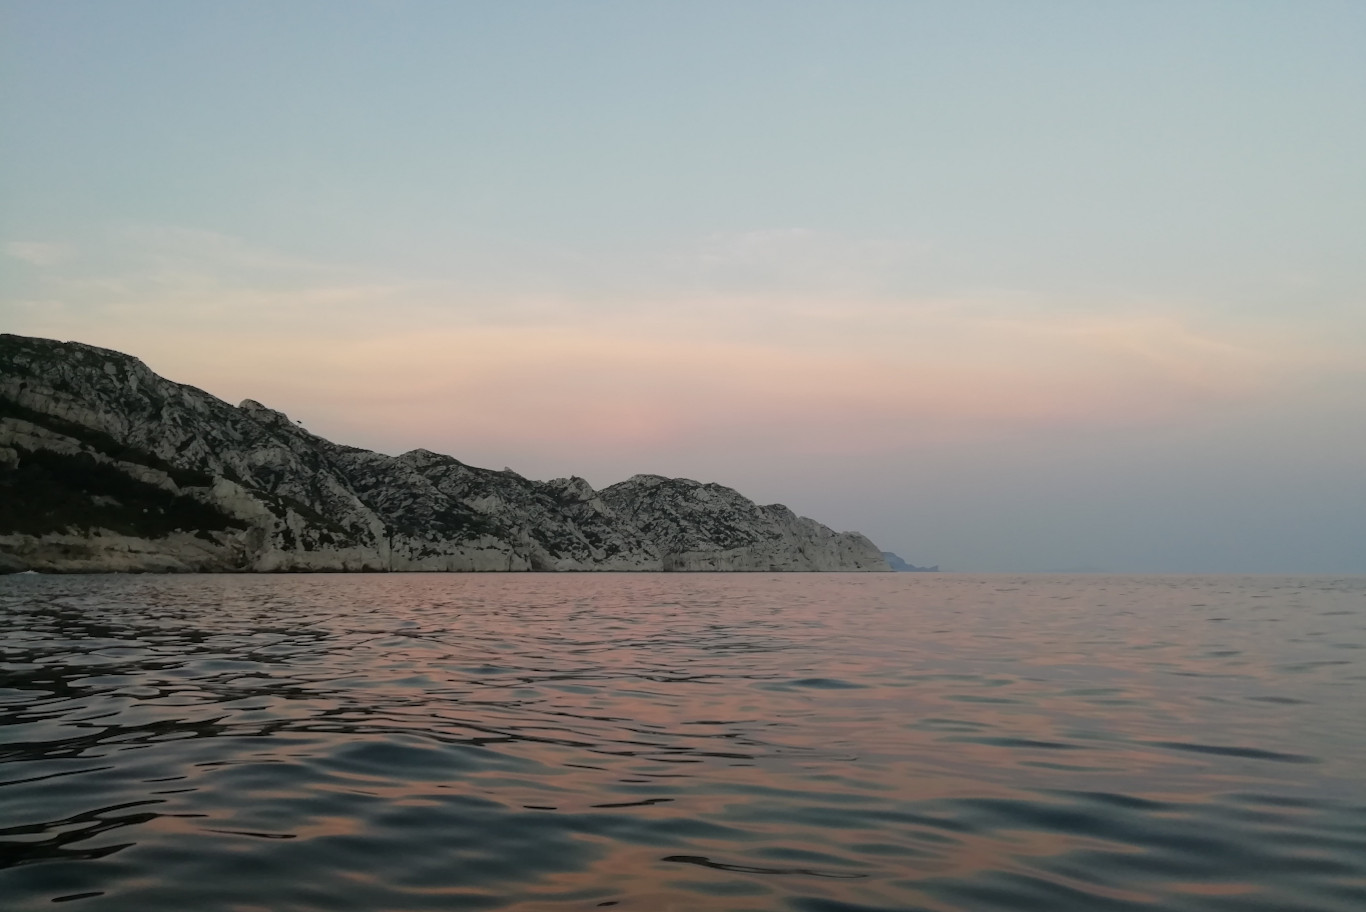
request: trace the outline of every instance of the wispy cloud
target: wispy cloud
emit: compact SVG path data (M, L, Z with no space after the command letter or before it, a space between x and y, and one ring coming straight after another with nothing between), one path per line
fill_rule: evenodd
M1037 292L998 289L923 296L897 291L878 269L897 271L920 254L915 245L844 240L796 228L708 238L690 256L679 255L705 282L643 281L637 299L604 301L587 292L533 293L512 286L496 294L449 278L394 278L374 270L291 256L210 232L147 227L122 231L100 255L55 269L38 295L5 304L15 331L77 339L130 351L168 375L233 399L251 397L320 418L340 436L396 448L423 443L460 452L479 441L499 440L522 447L669 448L705 439L762 453L890 450L930 439L981 439L1073 427L1149 426L1197 420L1213 411L1257 401L1330 364L1359 361L1363 346L1299 332L1290 319L1228 320L1214 308L1128 297L1059 300ZM874 276L860 291L858 274Z
M11 241L5 243L3 249L7 256L38 266L51 266L66 260L72 251L66 246L61 244L33 241Z
M718 293L793 292L804 294L885 294L894 291L919 269L922 273L933 248L924 241L846 236L808 228L790 227L713 234L701 239L694 248L673 252L666 257L668 278L684 288L705 288Z

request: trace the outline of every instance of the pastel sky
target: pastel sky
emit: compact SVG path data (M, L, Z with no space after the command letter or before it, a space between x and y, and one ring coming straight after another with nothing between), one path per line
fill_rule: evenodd
M578 473L599 487L643 471L713 480L870 538L913 562L966 571L1366 572L1366 2L1292 2L910 2L469 2L0 0L0 331L88 342L135 354L160 373L230 400L261 399L330 439L394 453L421 446L540 479Z

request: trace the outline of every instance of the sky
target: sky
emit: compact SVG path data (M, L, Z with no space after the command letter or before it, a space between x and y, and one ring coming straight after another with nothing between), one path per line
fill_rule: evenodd
M1366 573L1366 4L1358 2L772 1L473 2L0 0L0 331L85 342L135 354L160 374L232 401L257 398L329 439L395 454L420 446L539 479L579 474L599 488L642 471L718 482L870 538L913 563L961 571Z

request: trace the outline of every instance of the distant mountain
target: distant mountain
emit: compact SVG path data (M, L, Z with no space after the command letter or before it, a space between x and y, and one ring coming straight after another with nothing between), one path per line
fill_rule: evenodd
M918 567L910 564L893 552L880 552L892 571L905 572L939 572L939 567L936 565L929 567Z
M281 413L249 399L234 407L200 390L164 379L129 355L84 345L0 334L0 571L347 571L648 570L797 571L890 570L876 546L858 533L838 533L779 504L760 506L724 486L642 474L598 492L578 477L533 482L513 472L482 469L421 448L396 457L336 444L308 432Z

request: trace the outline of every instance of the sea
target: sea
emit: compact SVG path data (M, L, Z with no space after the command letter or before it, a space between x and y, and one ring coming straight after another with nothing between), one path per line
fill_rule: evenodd
M1082 910L1089 912L1360 912L1366 908L1366 577L899 574L516 574L24 576L0 577L0 910L328 910L791 910L795 912Z

